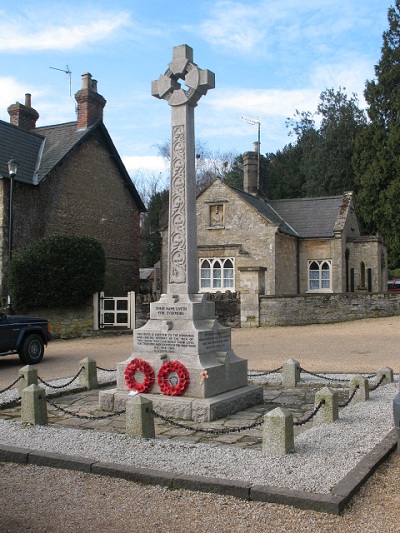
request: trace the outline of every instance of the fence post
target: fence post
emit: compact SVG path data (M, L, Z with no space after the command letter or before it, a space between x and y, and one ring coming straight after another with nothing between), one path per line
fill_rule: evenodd
M135 329L136 325L136 299L135 297L136 295L134 291L130 291L132 292L128 292L128 305L130 309L130 321L129 328L133 330Z
M350 382L349 391L349 397L352 395L356 387L358 386L358 389L353 399L353 403L357 403L365 401L369 399L369 384L368 379L362 376L358 375L352 378Z
M93 329L96 331L100 330L99 329L99 294L98 292L94 294L93 295Z
M280 457L294 451L293 415L289 412L279 407L264 415L263 422L262 453L267 456L274 457Z
M393 371L394 370L389 367L381 367L377 372L376 380L378 383L383 376L384 376L384 378L381 384L384 385L388 384L393 383Z
M300 379L300 364L297 360L289 359L282 367L282 384L284 388L295 388Z
M154 417L152 411L152 402L140 395L136 395L132 397L129 397L126 403L126 434L133 437L154 438L155 434Z
M47 408L45 398L45 389L42 388L34 384L32 384L23 390L21 396L21 422L34 425L47 425L48 420L47 417Z
M28 365L23 367L18 370L18 377L22 377L21 378L18 383L18 393L21 398L22 396L22 391L29 386L33 384L38 385L38 374L37 369L30 365Z
M97 369L96 362L90 358L85 358L79 362L80 366L83 370L79 376L79 384L84 387L88 390L96 389L98 386Z
M315 415L313 425L318 425L328 423L332 423L338 419L338 392L334 391L327 387L323 387L322 389L315 394L315 400L314 404L315 408L316 408L322 400L324 403L321 407L317 414Z

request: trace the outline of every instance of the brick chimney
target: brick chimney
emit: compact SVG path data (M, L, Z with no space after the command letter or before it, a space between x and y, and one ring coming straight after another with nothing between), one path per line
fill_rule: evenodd
M77 129L85 129L97 121L103 119L103 111L106 101L97 91L97 81L92 79L92 75L90 73L82 74L82 89L74 95L78 105L78 112Z
M253 195L257 195L259 187L258 180L258 143L254 143L255 151L249 152L245 152L243 155L243 159L244 179L243 183L244 191Z
M25 105L21 104L18 102L9 106L7 110L10 116L10 123L21 128L25 130L30 130L35 129L36 125L39 115L37 111L31 107L31 94L27 93L25 96Z

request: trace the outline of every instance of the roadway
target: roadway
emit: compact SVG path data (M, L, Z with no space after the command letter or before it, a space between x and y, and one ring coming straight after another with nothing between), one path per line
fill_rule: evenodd
M278 367L289 358L298 360L303 368L314 371L353 372L375 372L380 366L390 366L397 373L399 369L400 316L387 318L371 319L341 323L291 327L276 327L232 330L232 347L237 355L248 359L250 370L270 370ZM100 337L66 340L54 340L47 347L43 361L37 366L40 377L47 381L53 379L75 375L79 368L79 360L88 357L96 360L98 366L105 368L115 368L115 364L128 358L134 349L132 335L125 334L116 336L108 334ZM0 358L0 390L16 379L18 370L22 366L17 354Z

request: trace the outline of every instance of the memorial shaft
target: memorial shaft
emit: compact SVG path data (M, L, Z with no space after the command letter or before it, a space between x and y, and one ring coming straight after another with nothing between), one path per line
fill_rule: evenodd
M195 154L194 109L202 95L215 86L214 74L207 70L199 69L197 65L193 63L193 51L187 44L173 48L173 59L164 75L152 84L152 96L166 100L171 107L171 122L172 126L171 137L171 171L169 201L168 258L168 294L196 294L198 290L197 261L196 197ZM184 81L186 88L182 88L180 80Z

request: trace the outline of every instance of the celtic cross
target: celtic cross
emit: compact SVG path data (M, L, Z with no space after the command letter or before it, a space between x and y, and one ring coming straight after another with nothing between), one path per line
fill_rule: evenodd
M171 107L171 168L169 202L168 259L168 294L194 294L198 292L197 258L196 199L195 158L194 109L199 99L215 86L215 76L211 71L200 69L193 61L193 49L185 44L173 48L173 58L164 75L160 76L158 80L152 82L152 96L166 100ZM186 88L182 87L180 80L184 81Z

